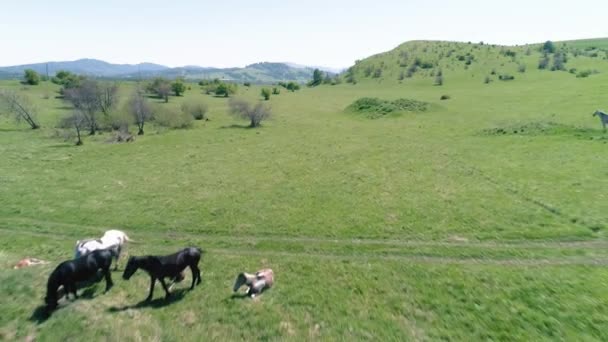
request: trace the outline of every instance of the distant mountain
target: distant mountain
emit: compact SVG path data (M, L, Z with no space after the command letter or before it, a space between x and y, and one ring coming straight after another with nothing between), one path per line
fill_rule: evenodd
M60 70L66 70L74 73L102 77L110 77L141 72L156 72L168 69L166 66L150 63L130 64L112 64L104 61L93 59L78 59L80 60L70 61L39 63L22 65L5 67L0 67L0 77L4 75L21 76L26 69L32 69L43 75L47 73L47 65L49 75L53 75Z
M129 64L114 64L94 59L81 59L74 61L40 63L5 67L0 67L0 78L21 78L25 69L32 69L43 75L47 74L47 66L50 77L62 69L74 73L105 78L134 79L143 78L164 77L168 78L183 77L187 79L211 79L216 78L240 82L263 83L274 83L280 81L287 81L306 82L311 79L314 68L295 64L262 62L249 65L243 68L220 68L193 66L187 66L171 68L166 66L151 63Z

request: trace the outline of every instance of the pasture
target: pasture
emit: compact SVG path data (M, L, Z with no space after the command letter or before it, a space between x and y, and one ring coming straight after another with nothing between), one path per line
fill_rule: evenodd
M289 340L606 340L608 319L608 242L606 238L608 203L608 137L592 114L597 109L608 108L608 66L606 60L573 60L568 65L594 66L600 73L581 79L567 72L535 71L538 54L527 57L528 71L507 82L482 83L487 71L503 61L483 63L484 71L444 69L445 83L435 87L430 79L417 76L399 83L389 69L384 78L307 88L270 97L274 117L255 130L227 114L227 99L204 95L196 84L180 98L172 97L166 106L177 106L190 99L200 99L209 106L209 121L197 121L191 129L168 130L152 125L132 143L106 144L108 133L86 138L83 147L55 136L56 119L70 108L55 96L58 87L48 82L25 88L16 81L0 81L0 87L24 92L37 103L43 128L35 132L2 117L0 125L0 340L22 340L28 336L41 340ZM165 302L158 284L154 301L143 304L150 278L140 271L128 283L120 278L126 257L112 275L116 286L103 295L103 282L81 290L83 299L66 302L47 320L40 315L48 275L59 262L72 257L75 240L99 236L107 229L120 228L141 243L128 245L126 255L169 254L192 244L206 250L200 264L203 282L192 291L186 291L192 274L174 288L175 297ZM430 103L429 111L403 114L372 120L343 110L362 96L391 100L406 98ZM275 287L254 300L232 299L232 286L237 273L269 267L275 271ZM52 262L15 271L11 266L26 255ZM239 96L259 100L260 87L239 87ZM123 81L120 92L126 97L134 85Z

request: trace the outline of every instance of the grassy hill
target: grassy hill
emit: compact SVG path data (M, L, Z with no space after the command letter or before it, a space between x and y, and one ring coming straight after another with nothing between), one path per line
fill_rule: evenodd
M405 43L390 51L359 61L345 74L352 75L356 81L369 81L394 83L427 82L434 84L437 73L442 72L444 82L469 83L474 82L498 81L500 76L513 76L516 80L543 77L536 73L552 70L556 53L567 56L562 71L572 72L574 78L582 71L606 70L608 55L608 39L584 40L560 42L554 43L555 52L547 54L548 62L547 69L539 70L539 62L545 55L542 44L518 46L501 46L478 43L466 43L435 41L414 41ZM543 75L548 78L557 75Z
M252 340L337 340L346 339L411 340L607 340L608 298L605 289L608 273L607 209L608 161L605 156L608 137L592 114L596 108L607 107L608 70L601 41L554 43L557 49L568 49L566 71L537 70L541 45L506 47L446 42L408 42L395 50L358 62L353 69L356 84L324 85L270 97L274 118L254 130L227 114L227 99L206 95L194 85L184 96L159 105L179 108L182 102L198 100L208 104L210 121L196 122L192 129L170 130L152 125L132 144L105 144L109 133L87 138L80 148L58 137L54 128L57 118L71 109L52 95L59 89L49 82L32 88L4 80L0 85L29 96L38 106L43 129L32 131L9 120L0 119L0 293L0 339L21 340L28 336L43 340ZM84 299L60 302L60 309L48 319L40 317L47 277L57 263L72 257L75 240L99 236L110 227L122 229L141 243L128 246L128 255L169 254L186 245L197 245L207 250L202 262L203 283L192 292L184 291L191 277L176 286L176 298L165 302L158 286L152 303L141 303L147 294L149 278L139 272L127 283L114 271L115 287L105 295L100 284L80 290ZM231 285L238 272L273 267L277 286L254 301L231 298ZM347 109L360 98L376 98L392 104L423 103L425 110L405 110L373 120ZM17 270L10 267L25 256L49 260L52 264ZM400 81L397 77L417 59L434 65ZM240 87L238 96L259 100L260 87ZM599 71L586 77L576 77L570 69ZM367 66L382 69L380 77L365 76ZM120 86L124 98L135 84L126 81ZM443 86L434 84L438 69L444 74ZM515 75L514 81L499 81L498 75ZM517 72L522 62L527 66L525 73ZM473 57L466 70L467 53Z

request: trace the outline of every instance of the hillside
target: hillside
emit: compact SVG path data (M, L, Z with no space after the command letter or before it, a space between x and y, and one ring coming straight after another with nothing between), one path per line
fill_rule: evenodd
M378 54L357 62L343 74L346 80L404 83L436 84L438 73L442 78L442 82L489 82L504 80L516 80L530 78L529 73L568 72L573 73L572 77L585 77L608 69L608 39L592 39L588 40L554 42L555 52L545 54L542 44L511 46L490 45L481 43L465 43L441 41L413 41L405 43L390 51ZM540 60L547 57L545 69L539 69ZM556 65L556 55L558 60Z
M21 78L25 69L32 69L43 75L47 73L47 64L49 75L53 75L60 70L64 70L79 74L108 78L132 79L157 77L161 76L169 78L182 77L189 79L212 79L216 78L241 82L247 81L253 83L275 83L279 81L294 81L303 83L311 80L313 68L294 65L289 65L285 63L271 63L267 62L252 64L242 68L219 68L192 66L188 66L172 68L152 63L128 64L114 64L99 60L91 59L82 59L77 61L40 63L5 67L0 67L0 79L8 79Z

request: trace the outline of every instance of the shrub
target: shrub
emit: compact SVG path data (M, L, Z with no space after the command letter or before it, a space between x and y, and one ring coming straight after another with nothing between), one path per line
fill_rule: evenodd
M208 109L207 105L201 102L189 102L182 104L181 108L182 112L184 112L190 115L196 120L202 120L206 118L206 114L208 110Z
M156 105L153 110L154 120L158 125L165 127L176 129L180 129L187 128L191 127L193 120L193 116L187 112L181 111L176 110L165 105Z
M518 67L518 72L523 73L525 73L526 69L526 65L524 64L519 64Z
M231 99L229 103L229 110L232 115L238 118L246 119L250 121L250 126L248 127L254 128L260 126L262 121L268 119L271 115L271 108L259 102L255 106L242 99Z
M499 79L503 81L507 81L514 80L515 77L511 75L507 74L503 74L505 75L501 75L500 74Z
M27 69L24 71L24 75L25 83L31 85L38 85L40 81L40 75L35 71L31 69Z
M273 95L279 95L280 93L280 89L276 88L278 87L273 87L272 92Z
M486 84L489 84L491 82L491 78L488 76L486 76L484 80L485 85Z
M540 69L542 70L547 68L549 64L549 59L547 55L545 55L539 60L538 69Z
M585 78L593 74L595 74L600 73L596 70L583 70L579 72L578 73L576 77L579 78Z
M266 101L270 99L271 93L270 89L266 88L262 88L260 93L261 95Z
M451 98L449 95L442 95L440 98L440 100L447 100Z
M370 118L378 118L391 113L404 111L415 112L423 112L427 110L429 105L428 103L420 101L408 99L400 99L392 101L384 100L377 98L365 97L357 100L345 109L351 112L366 114L365 115Z
M245 82L242 84L246 87L250 87L251 85L251 83L249 82Z

